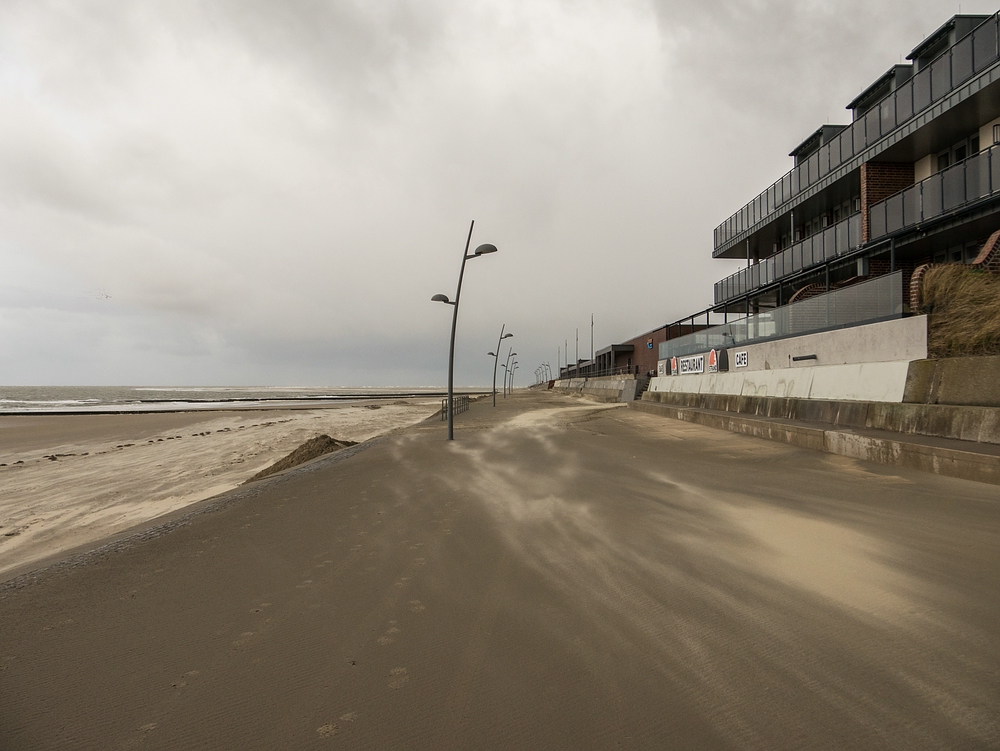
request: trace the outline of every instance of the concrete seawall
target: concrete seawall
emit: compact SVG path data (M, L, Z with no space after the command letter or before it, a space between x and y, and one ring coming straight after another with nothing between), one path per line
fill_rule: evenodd
M893 361L800 367L792 369L759 370L658 377L650 380L649 392L662 392L809 399L903 402L910 362L906 361Z
M991 484L1000 484L1000 447L994 443L978 443L943 438L907 435L884 430L844 427L816 422L812 423L695 408L681 407L645 399L629 405L632 409L756 437L783 442L792 445L893 466L903 467Z
M565 394L575 394L585 396L593 400L607 403L631 401L635 398L637 382L633 375L621 375L617 376L556 380L552 391Z
M646 392L641 401L668 405L759 417L827 424L843 428L861 428L1000 445L1000 408L860 401L816 400L789 398L660 392Z

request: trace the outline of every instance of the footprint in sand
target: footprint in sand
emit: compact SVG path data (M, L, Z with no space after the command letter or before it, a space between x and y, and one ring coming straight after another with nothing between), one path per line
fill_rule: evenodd
M408 681L407 670L405 667L398 667L391 670L390 673L391 678L387 686L392 689L400 689Z
M310 586L313 582L311 582L313 581L308 579L297 585L296 584L296 588L306 588Z
M400 588L405 587L410 578L411 577L402 577L395 582L395 586L400 587Z
M348 712L341 716L339 719L344 722L352 722L356 721L358 716L356 712Z
M409 610L415 613L424 611L426 608L421 602L420 600L413 600L409 601Z
M316 732L321 737L331 737L337 734L339 730L337 723L329 723L317 728Z

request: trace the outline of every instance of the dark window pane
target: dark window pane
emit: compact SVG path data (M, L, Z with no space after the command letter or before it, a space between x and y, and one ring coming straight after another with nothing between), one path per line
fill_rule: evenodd
M858 154L864 150L866 144L865 139L865 119L863 118L854 122L851 128L853 139L853 150L855 154Z
M913 109L915 115L930 105L931 100L931 86L930 69L925 69L917 73L913 78Z
M996 19L992 18L980 26L973 34L973 51L975 72L981 71L997 59L997 28Z
M968 36L953 47L952 52L952 84L956 86L968 79L972 74L973 70L972 61L972 37Z
M942 174L939 173L922 182L922 200L923 218L926 220L942 213Z
M913 113L913 85L912 81L908 81L895 92L896 112L896 117L897 123L902 123L909 119Z
M895 128L896 124L895 103L894 98L890 96L883 100L879 107L881 126L881 133L885 135Z
M818 152L809 157L807 161L808 173L808 185L811 185L817 181L819 176L819 155Z
M869 212L869 239L876 239L886 235L886 215L885 202L880 202L871 206Z
M829 227L823 231L823 253L824 259L831 259L836 253L837 244L836 241L836 225Z
M841 222L836 225L836 251L838 255L842 254L847 252L849 248L848 223L846 222Z
M989 149L989 163L990 167L989 171L990 189L990 194L1000 192L1000 149L994 148Z
M886 231L890 233L902 229L903 225L903 197L901 193L891 197L886 200Z
M879 107L875 106L865 115L866 143L870 145L876 142L880 136L880 120Z
M914 185L904 191L902 195L903 213L903 226L909 226L921 222L920 203L920 185Z
M983 186L982 176L985 171L981 168L985 155L981 155L977 154L967 159L965 163L965 188L966 200L970 201L981 197L987 195L988 191L988 186Z
M946 53L933 63L930 69L931 73L932 101L937 101L951 90L951 68L950 54Z
M850 159L854 155L853 144L853 135L851 127L849 127L844 129L838 138L840 145L840 150L842 163Z
M840 145L840 141L839 137L835 137L830 142L827 147L829 150L829 167L830 171L836 170L841 165Z
M852 249L858 247L861 243L861 217L860 212L851 216L848 221L849 229L849 247Z
M946 211L950 210L965 203L965 185L964 164L958 164L943 173L943 209Z

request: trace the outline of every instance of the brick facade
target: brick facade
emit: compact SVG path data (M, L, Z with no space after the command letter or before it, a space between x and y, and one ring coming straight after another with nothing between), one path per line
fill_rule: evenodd
M910 163L895 163L867 162L861 165L861 176L862 241L866 242L870 239L869 216L870 206L914 184L914 165Z

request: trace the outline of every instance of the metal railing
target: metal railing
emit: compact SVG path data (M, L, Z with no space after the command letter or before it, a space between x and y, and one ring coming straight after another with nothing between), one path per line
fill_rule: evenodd
M998 60L998 14L995 14L933 60L817 151L786 174L714 230L714 248L720 253L758 224L769 218L801 192L873 145L891 132L959 87Z
M715 284L714 299L717 305L737 298L788 276L821 264L828 260L845 254L861 245L861 214L857 213L826 228L753 265L739 271Z
M1000 146L995 145L967 158L871 206L869 216L870 239L876 240L942 215L983 198L1000 194Z
M559 379L587 378L604 377L634 373L636 366L622 366L606 368L596 368L581 365L578 369L571 366L567 367L562 367L559 374Z
M469 409L470 400L467 395L453 395L453 414L461 414ZM441 421L447 421L448 398L442 399L441 416Z
M659 360L717 349L744 345L766 340L783 338L902 317L903 313L903 276L901 270L799 302L661 343L659 349Z

